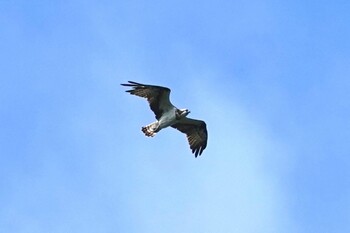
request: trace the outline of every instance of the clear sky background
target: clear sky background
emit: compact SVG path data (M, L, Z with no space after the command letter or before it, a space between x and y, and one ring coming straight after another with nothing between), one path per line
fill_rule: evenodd
M293 1L255 0L175 1L11 1L1 0L0 8L0 231L26 233L93 232L200 233L271 233L350 232L350 30L350 1L297 0ZM209 136L208 146L201 157L194 159L184 135L171 128L162 131L154 138L146 138L141 131L141 127L154 121L154 117L145 100L127 94L119 84L128 80L167 86L172 89L171 100L177 107L191 109L190 117L207 121Z

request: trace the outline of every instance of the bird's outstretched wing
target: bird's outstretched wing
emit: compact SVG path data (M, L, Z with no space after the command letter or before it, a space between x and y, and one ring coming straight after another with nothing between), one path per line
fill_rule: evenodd
M143 84L131 81L127 81L130 83L126 84L121 84L122 86L133 87L131 88L133 89L125 91L133 95L134 95L145 98L148 100L151 110L153 111L155 115L157 120L159 120L163 113L165 111L170 108L174 107L171 103L169 98L171 90L169 88L160 86L150 85Z
M202 154L203 150L205 149L207 145L208 135L207 131L206 124L204 121L192 119L186 117L181 119L181 120L177 123L171 126L177 129L181 132L186 134L191 150L192 148L192 153L194 153L195 157Z

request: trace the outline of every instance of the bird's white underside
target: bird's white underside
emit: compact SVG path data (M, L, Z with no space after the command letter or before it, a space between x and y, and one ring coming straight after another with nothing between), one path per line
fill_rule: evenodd
M162 129L166 128L172 125L177 122L176 116L176 112L175 114L176 109L175 108L171 108L171 109L164 113L161 118L157 121L150 124L146 126L147 131L148 135L153 137L158 132Z

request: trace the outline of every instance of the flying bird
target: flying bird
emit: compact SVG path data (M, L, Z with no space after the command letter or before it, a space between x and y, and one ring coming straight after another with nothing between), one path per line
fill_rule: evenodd
M125 91L131 94L148 99L148 101L151 109L155 115L156 121L146 126L142 127L142 132L149 137L153 137L161 130L170 126L178 130L186 135L191 150L195 157L200 156L207 145L208 135L205 121L188 118L187 115L191 112L187 109L179 109L172 104L169 97L171 91L169 88L160 86L150 85L143 84L131 81L126 84L120 84L123 86L130 87L133 89Z

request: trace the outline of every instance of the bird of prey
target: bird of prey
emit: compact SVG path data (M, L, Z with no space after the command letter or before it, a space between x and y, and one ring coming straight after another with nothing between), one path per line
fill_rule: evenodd
M127 90L130 94L145 98L148 100L151 109L155 115L156 121L146 126L142 127L142 131L146 136L151 137L155 136L160 130L170 126L186 134L190 148L195 156L201 155L207 144L208 135L205 121L188 118L187 115L191 112L187 109L179 109L172 104L169 98L171 90L169 88L160 86L150 85L143 84L131 81L126 84L122 84L120 85L132 88L131 90Z

